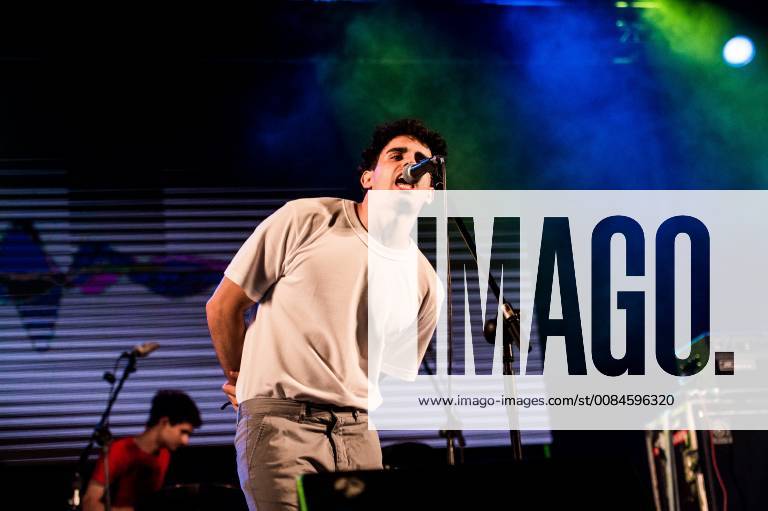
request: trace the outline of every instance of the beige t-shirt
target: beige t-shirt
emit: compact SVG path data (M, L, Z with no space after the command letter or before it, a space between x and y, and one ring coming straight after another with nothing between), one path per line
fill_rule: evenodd
M374 353L368 354L368 234L358 218L352 201L334 198L314 198L291 201L260 223L232 260L224 275L241 287L252 300L260 302L256 318L247 328L236 393L239 402L258 397L276 397L368 409L369 361L373 372L381 371L401 378L414 379L436 324L441 296L433 267L418 249L392 250L372 242L372 251L377 257L377 273L390 273L393 289L404 289L408 282L414 282L415 324L397 326L396 311L371 310L371 318L386 318L382 333L373 335L386 337L388 329L395 332L416 331L419 342L403 349L396 344L371 343ZM411 302L409 297L403 300L393 294L392 305L396 308ZM409 260L417 277L407 277L408 271L398 271ZM379 299L377 307L384 310L389 307ZM376 406L379 396L372 396L371 408Z

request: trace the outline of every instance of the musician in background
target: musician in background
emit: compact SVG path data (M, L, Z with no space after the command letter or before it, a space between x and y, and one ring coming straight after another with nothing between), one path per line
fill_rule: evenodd
M105 509L105 489L109 486L112 511L133 511L139 503L162 488L165 477L170 462L170 453L180 447L188 445L189 439L195 428L199 428L202 423L199 411L194 401L184 392L173 390L159 390L153 398L149 418L144 432L136 436L116 440L110 445L108 466L109 476L109 485L105 481L103 454L97 462L83 500L83 511L100 511Z

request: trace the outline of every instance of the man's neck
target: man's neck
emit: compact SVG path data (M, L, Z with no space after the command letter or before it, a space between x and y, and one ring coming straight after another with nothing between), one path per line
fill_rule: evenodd
M393 210L374 215L374 219L377 223L374 227L374 237L381 243L391 248L400 249L407 248L411 242L410 233L416 219L416 217L408 218L398 214ZM367 191L362 203L355 203L355 210L359 220L370 236L369 219L369 199ZM378 239L379 237L383 237L385 239Z
M151 428L146 430L142 433L134 437L134 441L141 450L150 454L156 454L160 450L161 446L157 432L154 428Z
M355 203L355 211L359 220L365 229L368 230L368 197L367 192L362 202L358 203Z

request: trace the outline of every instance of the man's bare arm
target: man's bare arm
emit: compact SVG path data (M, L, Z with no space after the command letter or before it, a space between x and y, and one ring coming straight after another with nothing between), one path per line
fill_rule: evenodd
M105 488L104 486L94 481L90 481L82 501L82 507L83 511L104 511L104 506L102 500Z
M225 276L206 305L206 312L209 329L218 360L224 372L229 384L234 384L239 370L245 334L245 324L244 317L245 311L255 303L244 293L243 289Z

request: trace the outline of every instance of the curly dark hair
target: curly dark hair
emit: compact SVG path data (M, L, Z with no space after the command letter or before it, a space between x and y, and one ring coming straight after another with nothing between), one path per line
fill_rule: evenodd
M378 125L374 130L369 146L363 150L357 174L362 175L362 173L375 167L379 156L384 147L394 138L402 135L411 137L430 149L433 155L447 156L447 144L443 137L436 131L431 130L425 126L423 122L417 119L404 118Z
M153 399L149 418L146 427L150 428L158 424L162 417L167 417L171 425L187 422L197 429L202 425L202 422L199 411L194 401L184 392L177 390L160 390L155 395Z

